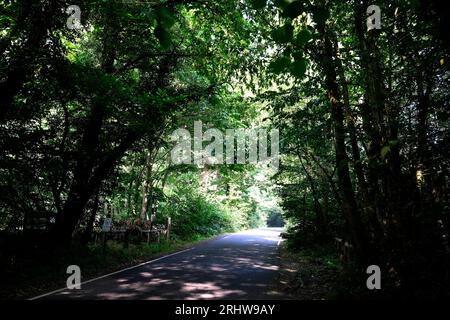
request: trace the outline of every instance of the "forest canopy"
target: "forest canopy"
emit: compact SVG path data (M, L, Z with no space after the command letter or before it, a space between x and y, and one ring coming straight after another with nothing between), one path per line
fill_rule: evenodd
M17 258L36 247L44 252L91 243L104 218L111 218L117 228L143 228L148 224L165 224L170 217L175 238L186 239L263 226L287 226L284 234L292 248L333 246L336 241L349 244L353 280L364 276L367 265L379 265L386 276L387 293L418 297L449 296L450 151L449 58L447 29L448 10L442 1L408 0L383 1L261 0L45 1L0 1L0 5L0 256L2 268L12 268ZM279 168L260 163L209 164L202 166L172 162L171 151L175 143L170 135L179 128L194 133L194 122L201 121L205 129L254 129L279 130ZM372 4L381 8L378 27L370 28L372 11L367 10ZM200 141L203 147L212 141Z

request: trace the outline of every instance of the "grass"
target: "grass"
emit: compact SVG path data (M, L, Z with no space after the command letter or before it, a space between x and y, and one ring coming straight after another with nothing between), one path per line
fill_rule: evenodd
M0 299L27 299L48 292L65 287L67 278L66 270L69 265L77 265L81 268L82 282L86 280L144 262L174 252L188 248L201 241L207 240L214 237L194 236L188 239L182 240L161 241L161 243L150 243L130 244L126 249L123 244L115 241L108 241L105 252L101 244L91 245L82 249L74 249L57 254L47 254L43 252L16 261L10 269L5 271L3 275L4 280L0 289Z

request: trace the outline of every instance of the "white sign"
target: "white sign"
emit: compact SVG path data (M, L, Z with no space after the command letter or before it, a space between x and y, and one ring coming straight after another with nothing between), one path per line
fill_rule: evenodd
M102 231L105 232L109 232L111 228L112 224L112 218L105 218L105 219L102 226Z

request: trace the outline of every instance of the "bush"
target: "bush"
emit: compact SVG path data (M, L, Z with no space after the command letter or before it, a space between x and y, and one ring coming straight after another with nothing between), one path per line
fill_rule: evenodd
M210 236L226 232L230 232L236 229L233 222L232 216L226 211L221 208L220 205L209 201L205 197L190 190L182 190L185 191L169 197L167 202L161 204L158 219L164 219L161 221L166 221L167 217L171 217L172 221L172 234L181 239L188 239L197 236Z

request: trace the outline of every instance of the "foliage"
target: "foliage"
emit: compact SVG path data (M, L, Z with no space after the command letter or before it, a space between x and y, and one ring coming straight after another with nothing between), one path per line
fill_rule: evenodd
M389 296L420 297L448 296L450 278L448 274L450 221L449 184L450 169L449 136L448 43L445 7L438 1L378 1L382 11L382 30L366 30L366 10L370 1L236 0L199 1L181 0L134 3L119 1L77 1L82 10L82 29L67 29L65 11L68 1L0 1L0 246L1 262L9 269L35 252L49 252L81 243L87 248L104 217L112 217L117 226L147 226L152 216L161 224L172 218L174 238L182 239L262 226L268 221L279 223L279 211L287 222L286 235L294 247L330 246L336 238L352 245L350 282L360 283L367 265L378 264L382 268ZM202 121L205 128L280 128L282 156L277 173L262 165L174 165L171 161L172 131L182 128L192 132L195 121Z
M218 204L210 202L203 196L188 188L177 188L172 196L167 197L165 204L161 206L160 218L163 219L167 217L172 217L173 231L178 238L185 239L193 235L208 236L237 230L233 220L231 214L222 210Z
M274 1L273 9L280 15L270 37L274 43L274 51L267 75L277 86L261 95L272 111L274 124L284 129L282 168L275 177L285 215L290 220L286 236L292 245L304 248L332 241L336 237L352 243L354 249L351 258L354 263L346 274L351 281L342 286L350 291L349 286L363 287L364 267L370 264L378 264L387 275L384 296L390 297L395 295L425 297L430 294L448 296L448 290L424 279L439 279L448 285L449 278L444 266L448 260L448 235L448 205L443 194L448 195L448 149L445 144L448 139L448 125L440 121L438 114L448 114L446 99L448 91L442 81L448 77L448 42L442 36L442 6L437 2L416 2L402 1L377 3L382 9L382 30L366 31L365 12L370 2L292 1ZM425 280L418 284L417 277ZM306 65L300 59L307 59Z

